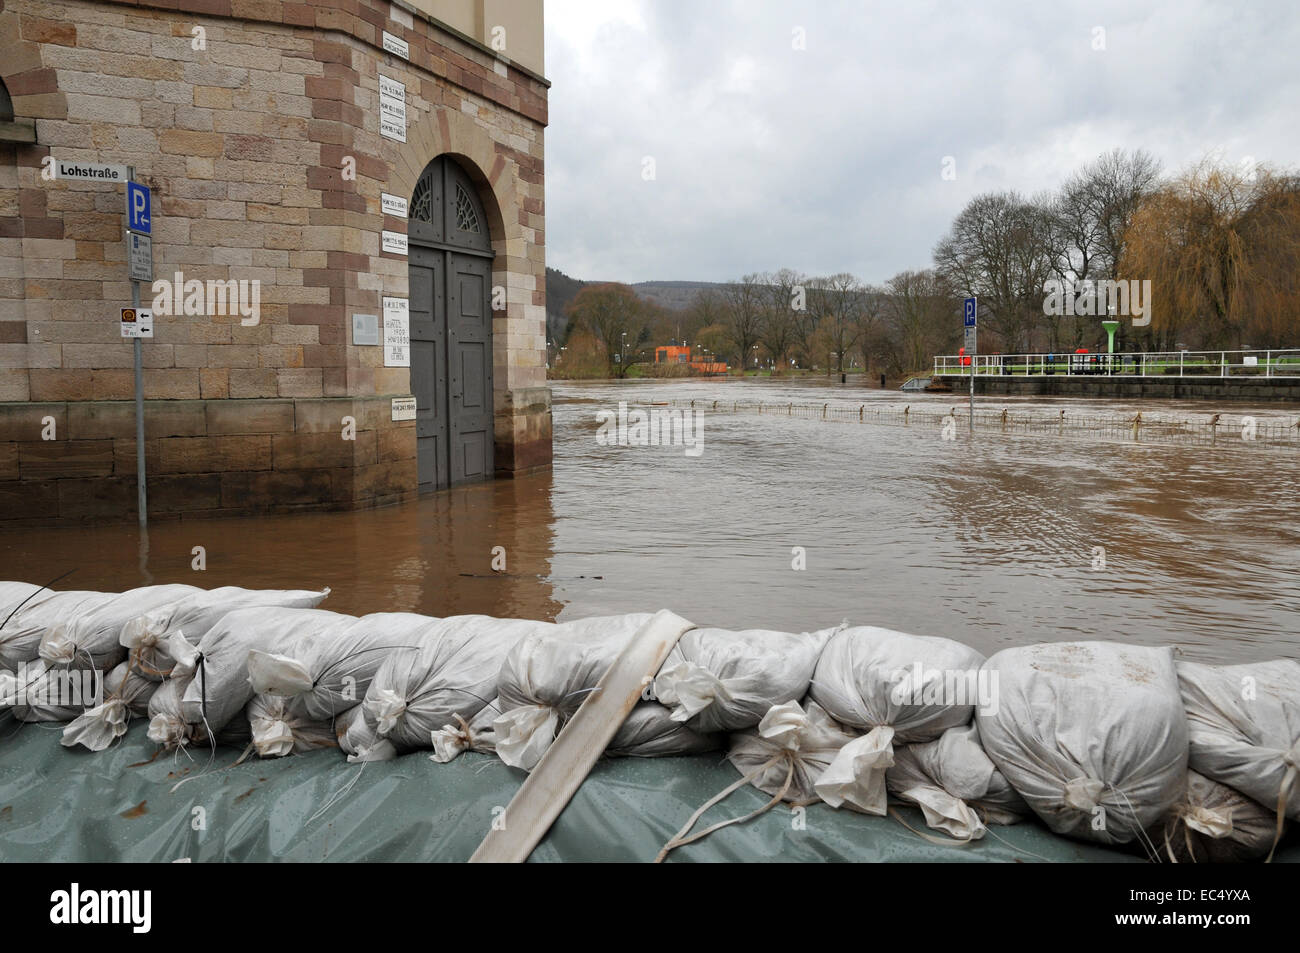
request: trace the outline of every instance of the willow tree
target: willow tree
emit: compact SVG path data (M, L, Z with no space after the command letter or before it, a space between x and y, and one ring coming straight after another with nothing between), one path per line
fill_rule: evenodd
M1251 342L1244 341L1248 329L1262 324L1272 334L1296 339L1298 306L1294 269L1300 247L1300 210L1295 179L1263 168L1248 170L1205 159L1147 198L1132 218L1118 270L1122 279L1152 280L1151 331L1156 346L1169 347L1185 336L1205 348L1235 348Z
M652 310L640 299L632 288L624 284L607 283L585 286L579 291L567 309L571 321L591 335L603 349L608 369L612 376L625 377L631 362L631 355L649 339L647 320Z

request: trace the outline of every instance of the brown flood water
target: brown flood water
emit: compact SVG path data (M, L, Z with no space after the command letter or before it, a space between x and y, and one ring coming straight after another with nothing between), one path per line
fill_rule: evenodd
M555 469L547 473L445 492L397 507L361 512L165 522L150 527L144 571L134 524L0 531L0 577L42 583L75 568L57 588L116 589L161 582L288 588L329 586L334 591L322 607L352 613L405 610L437 615L472 613L548 619L669 608L699 624L803 630L849 621L960 639L987 653L1008 645L1081 638L1179 645L1190 659L1225 662L1300 656L1300 454L1294 449L1231 445L1217 448L1130 445L1068 437L980 435L976 443L941 441L937 430L704 413L704 452L691 458L679 447L611 447L598 445L596 412L629 401L683 398L964 406L962 395L929 397L814 383L691 381L555 385ZM1197 416L1221 411L1295 418L1294 407L987 398L979 405L1031 409ZM494 546L506 548L507 572L491 571ZM190 569L195 545L206 548L206 572ZM792 570L793 547L803 547L807 569ZM1094 568L1096 546L1105 549L1105 568Z

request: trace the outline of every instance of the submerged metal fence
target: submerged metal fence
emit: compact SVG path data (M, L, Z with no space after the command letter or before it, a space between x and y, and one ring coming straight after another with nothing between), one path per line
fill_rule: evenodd
M1091 438L1110 441L1207 446L1228 446L1239 444L1300 447L1300 418L1294 415L1265 417L1239 414L1214 414L1201 419L1185 419L1162 414L1136 412L1131 415L1078 414L1062 410L1054 416L1006 408L975 411L974 430L983 433ZM893 407L850 406L787 402L781 403L698 399L666 401L667 406L706 412L786 417L850 423L910 426L942 430L946 423L958 433L969 429L969 412L965 405L954 405L945 409Z

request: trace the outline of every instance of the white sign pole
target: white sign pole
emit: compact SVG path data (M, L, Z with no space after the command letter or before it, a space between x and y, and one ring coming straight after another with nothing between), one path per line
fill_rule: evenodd
M147 524L147 496L142 369L142 339L136 336L133 340L134 362L134 376L136 416L137 468L137 494L138 522L143 531ZM137 311L137 321L140 307L140 293L138 283L131 274L128 261L128 274L132 295L132 305ZM128 166L128 181L134 181L134 166ZM127 215L129 225L130 217L128 208Z

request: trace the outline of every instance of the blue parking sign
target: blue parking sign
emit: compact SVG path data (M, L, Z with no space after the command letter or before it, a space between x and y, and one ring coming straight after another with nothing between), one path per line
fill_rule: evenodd
M149 188L129 180L127 186L127 201L128 229L144 234L151 234L151 194Z
M969 328L977 326L977 299L974 297L965 298L964 305L964 326Z

